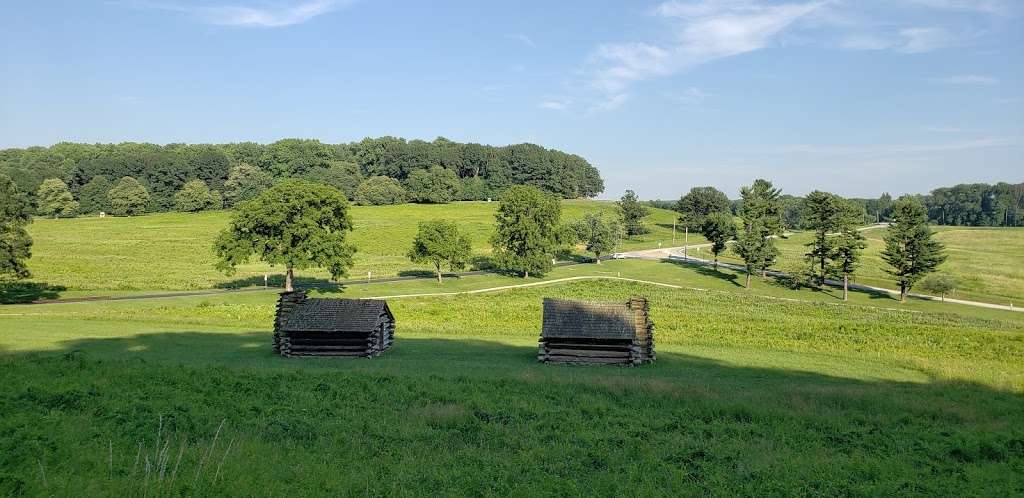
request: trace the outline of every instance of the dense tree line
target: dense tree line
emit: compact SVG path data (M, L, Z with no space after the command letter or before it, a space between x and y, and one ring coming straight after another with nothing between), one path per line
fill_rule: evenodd
M327 144L315 140L287 139L264 145L250 142L226 144L181 144L159 145L144 143L98 144L60 143L52 146L0 150L0 173L10 177L40 213L55 216L114 210L112 205L121 202L108 194L127 178L134 190L135 182L144 188L147 199L142 211L192 210L214 208L222 204L231 206L248 199L282 179L301 179L338 188L351 200L359 200L357 194L367 181L361 203L392 203L409 201L431 203L494 198L512 185L529 185L560 198L591 198L604 190L603 181L595 168L579 156L530 144L520 144L501 147L458 143L440 137L432 142L384 137L343 144ZM385 184L379 177L395 180Z
M1014 184L1001 182L993 185L981 183L965 184L935 189L926 195L913 195L925 207L928 221L939 225L1024 227L1024 183ZM652 200L646 203L653 207L695 213L696 217L692 219L680 219L682 223L692 229L698 229L709 209L720 210L723 203L733 215L739 216L743 203L742 199L729 200L724 194L712 187L700 187L685 198L685 202L694 202L692 206L680 206L679 201ZM871 199L857 198L847 199L863 223L885 223L894 221L895 198L885 192L879 198ZM813 222L805 217L804 203L805 197L782 195L778 199L782 212L783 223L787 229L806 230L813 229Z

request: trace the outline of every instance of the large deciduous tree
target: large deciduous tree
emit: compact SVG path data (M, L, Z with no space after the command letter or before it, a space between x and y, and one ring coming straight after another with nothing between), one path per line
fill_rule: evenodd
M588 213L584 218L574 223L571 228L577 242L583 243L588 251L594 253L596 263L600 264L602 255L612 252L622 236L623 229L616 219L605 220L602 213Z
M336 161L331 161L327 167L321 167L313 169L305 173L302 178L316 183L320 183L332 186L340 190L350 199L354 199L356 190L364 178L358 165L352 162Z
M715 213L729 213L731 204L726 194L709 185L705 187L694 187L676 203L675 209L679 214L679 219L683 226L691 230L700 230L707 217Z
M455 200L462 186L457 175L454 171L435 165L428 170L417 170L412 172L406 180L406 188L412 201L419 203L443 204Z
M892 209L892 223L885 237L886 246L881 257L891 267L886 271L895 278L900 288L901 302L905 302L908 293L919 280L936 269L946 259L944 246L933 238L933 233L929 226L926 209L920 201L910 196L903 196L896 201Z
M626 235L631 236L645 234L649 232L642 219L649 214L649 209L640 203L635 192L628 189L617 204L620 211L620 216Z
M229 225L216 239L214 249L218 257L217 268L229 275L234 274L236 266L244 263L254 256L271 265L283 265L286 269L285 291L294 291L294 271L315 267L326 268L335 280L344 276L352 265L355 248L346 238L353 228L348 201L340 191L332 187L298 180L284 180L252 199L238 205Z
M453 222L442 220L434 220L420 224L408 256L413 263L430 264L434 269L438 283L442 283L442 269L446 264L452 272L465 268L471 255L471 242L468 236L459 233L457 225Z
M727 247L728 242L735 238L737 232L735 223L731 215L726 212L713 212L703 218L703 222L699 229L706 239L711 242L711 249L714 260L714 269L718 269L719 256Z
M496 214L496 229L491 239L494 250L494 261L497 267L505 271L518 273L527 278L531 273L542 274L552 267L552 259L559 241L561 207L558 199L541 191L537 187L519 185L508 188L502 198Z
M69 188L61 179L51 178L43 181L36 193L37 211L40 215L47 216L52 216L56 218L63 216L70 216L79 208L79 203L74 198Z
M118 215L132 216L145 213L150 201L150 196L148 191L145 186L133 177L123 177L107 192L107 196L110 203L112 213Z
M243 201L253 198L266 189L273 185L273 179L270 174L255 166L246 163L242 163L232 168L224 185L224 201L227 206L233 206Z
M31 221L28 199L20 191L11 179L4 175L0 174L0 280L20 279L30 276L26 263L31 254L32 240L25 228Z

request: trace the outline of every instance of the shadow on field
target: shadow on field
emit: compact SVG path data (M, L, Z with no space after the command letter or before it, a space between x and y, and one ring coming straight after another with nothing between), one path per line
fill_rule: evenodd
M713 266L700 263L691 262L677 259L666 259L661 261L668 264L681 267L692 270L702 275L719 279L732 284L738 287L743 287L743 284L738 281L739 277L738 273L728 270L722 271L716 270Z
M6 283L0 283L0 304L11 304L28 303L40 300L50 300L60 298L60 293L66 291L66 287L50 285L46 283L30 282L8 282Z
M635 368L538 364L535 347L475 340L397 337L394 348L376 359L282 358L271 354L269 331L234 333L179 332L68 341L57 352L1 354L0 369L9 381L0 386L0 400L8 408L0 419L9 429L0 444L19 468L13 473L34 490L46 486L37 470L46 461L50 482L77 482L110 465L103 447L121 450L122 467L130 468L135 448L161 428L210 437L219 423L236 445L223 472L238 485L297 462L315 469L298 474L289 470L268 480L292 479L316 483L340 471L348 479L365 479L372 469L406 467L407 489L423 479L435 494L437 483L453 481L452 493L486 494L495 484L494 472L474 473L475 468L506 469L501 481L520 491L523 483L549 481L583 487L593 478L627 479L628 486L608 495L632 494L638 461L647 474L663 477L649 489L665 489L679 482L703 483L693 491L727 495L738 486L748 486L741 495L761 496L769 485L799 494L810 484L839 491L878 490L880 494L956 494L961 488L979 491L964 495L998 496L1022 483L1017 470L1024 461L1024 397L973 383L845 378L804 371L744 366L686 354L660 353L657 363ZM342 465L316 467L314 463L340 447L356 454ZM52 464L66 454L80 459L77 467ZM436 468L457 470L431 482Z
M214 287L218 289L232 290L253 287L262 287L265 283L263 276L250 276L225 282L217 283ZM340 284L327 279L297 276L293 279L295 288L310 288L325 289L338 288ZM267 288L273 288L284 289L285 275L277 274L269 274L266 282Z

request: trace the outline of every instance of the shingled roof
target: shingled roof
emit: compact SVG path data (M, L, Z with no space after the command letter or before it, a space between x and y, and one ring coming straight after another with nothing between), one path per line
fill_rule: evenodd
M634 312L627 304L579 302L546 298L543 303L544 310L542 338L582 338L605 339L634 339L637 334Z
M289 314L281 330L285 332L372 332L379 324L379 318L383 312L392 317L386 302L382 300L354 299L306 299Z

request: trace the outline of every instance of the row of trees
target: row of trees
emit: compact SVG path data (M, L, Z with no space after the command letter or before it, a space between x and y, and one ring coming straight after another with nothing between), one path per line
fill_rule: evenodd
M764 276L780 255L774 240L784 235L787 215L787 198L767 180L758 179L750 186L740 189L740 203L731 203L724 193L712 187L696 187L675 204L683 226L700 232L710 241L716 269L720 255L732 244L732 249L743 262L746 272L746 287L750 287L750 276L758 271ZM802 227L812 231L814 237L806 245L805 260L819 287L824 285L829 277L843 280L844 300L848 298L849 281L857 269L866 241L859 228L864 222L864 207L859 202L821 191L814 191L799 201L798 209ZM917 197L905 196L896 200L889 209L892 223L885 237L886 247L882 254L883 260L889 265L888 272L896 278L903 300L914 285L945 261L944 247L933 238L925 206ZM732 210L734 205L739 205L737 213L741 221L738 227Z
M353 229L348 202L340 191L329 186L298 180L286 180L276 184L252 199L239 204L228 228L219 235L214 246L218 259L217 267L229 275L255 255L267 263L286 267L286 288L292 290L295 269L325 267L335 279L345 276L352 265L355 248L348 240L347 233ZM561 204L559 198L532 186L519 185L507 188L497 209L495 230L490 240L493 250L492 264L500 270L525 276L542 274L551 269L556 253L565 246L582 244L600 261L601 256L611 252L630 226L636 231L646 230L637 218L646 215L646 209L638 206L635 194L629 191L619 204L619 216L608 220L601 213L588 213L582 220L567 224L561 221ZM435 220L421 224L407 256L414 262L431 265L440 283L443 269L460 270L470 262L471 242L451 221Z
M1012 184L1003 182L995 184L964 184L936 189L927 195L914 195L916 199L925 206L929 221L942 225L967 226L998 226L1009 227L1024 226L1024 183ZM863 223L876 223L891 222L894 218L895 199L886 192L877 199L847 199ZM812 229L811 222L804 217L804 197L781 195L778 200L781 206L783 222L787 229ZM725 209L738 216L742 209L743 199L730 200L723 194L715 198L716 206ZM666 201L650 201L651 206L667 209L678 209L678 202ZM716 195L705 191L704 195Z
M69 202L61 203L59 215L100 211L108 189L127 176L144 185L150 197L146 209L153 212L178 209L177 195L191 182L200 181L212 192L217 192L226 206L233 206L285 178L301 179L335 187L349 199L365 204L412 202L444 203L456 200L482 200L494 197L511 185L531 185L560 198L592 197L603 191L603 182L596 168L578 156L525 143L502 147L456 143L441 137L431 142L385 137L344 144L326 144L315 140L287 139L264 145L250 142L229 144L174 144L163 146L145 143L99 144L60 143L52 146L0 150L0 173L10 177L34 206L51 199L39 196L42 185L54 179L63 183L78 206L68 211Z

